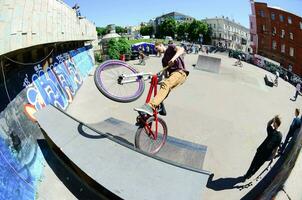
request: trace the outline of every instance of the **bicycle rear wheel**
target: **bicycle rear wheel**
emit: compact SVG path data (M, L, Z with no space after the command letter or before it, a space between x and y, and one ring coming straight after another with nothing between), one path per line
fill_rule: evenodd
M153 136L145 126L143 127L139 127L137 130L135 137L135 147L145 152L152 154L156 154L162 147L165 143L167 139L167 132L168 134L167 126L163 119L159 118L158 119L158 135L156 141ZM156 125L155 119L154 117L150 117L146 122L150 126L151 130L155 133Z
M102 94L111 100L124 103L131 102L137 99L141 96L143 92L145 87L144 82L141 78L135 77L127 79L134 82L122 84L119 81L122 75L130 75L138 73L135 69L126 63L122 61L116 60L110 60L102 63L95 71L94 76L94 80L97 87Z

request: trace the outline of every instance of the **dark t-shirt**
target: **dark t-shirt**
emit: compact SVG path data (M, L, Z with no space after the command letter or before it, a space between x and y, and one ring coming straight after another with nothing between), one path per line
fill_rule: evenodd
M167 69L167 71L169 75L174 72L176 71L183 70L188 76L189 72L185 69L184 59L182 55L176 59L175 64ZM168 65L169 61L171 60L176 53L176 45L174 44L170 44L166 50L163 57L162 62L163 67L169 66Z
M267 130L267 134L268 134L266 138L260 146L258 147L257 152L261 152L261 154L265 157L270 157L274 149L280 145L282 138L282 136L280 132L274 129L273 129L271 125L268 125Z
M295 117L291 125L290 124L290 128L288 134L291 134L289 135L293 136L294 132L301 127L301 119L300 119L297 117Z

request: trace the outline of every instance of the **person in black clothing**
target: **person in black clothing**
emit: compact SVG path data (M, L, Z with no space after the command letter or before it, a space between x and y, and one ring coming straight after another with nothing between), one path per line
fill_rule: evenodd
M295 117L292 122L289 129L288 133L280 150L280 152L281 156L284 152L285 148L288 143L290 138L292 138L296 130L300 128L301 126L301 119L299 118L300 110L296 108L295 111Z
M281 121L278 115L272 119L268 122L267 127L267 136L265 140L263 142L257 149L257 151L251 164L248 170L244 176L244 179L248 179L257 172L260 167L267 161L273 159L281 142L282 138L282 135L278 130L279 125L280 127Z

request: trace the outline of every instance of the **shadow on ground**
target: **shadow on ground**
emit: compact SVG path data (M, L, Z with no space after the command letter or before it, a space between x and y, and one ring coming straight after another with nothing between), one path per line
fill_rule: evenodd
M209 178L206 186L211 189L217 191L231 189L239 189L243 187L241 186L236 186L236 184L243 182L245 180L243 176L241 176L234 178L230 177L226 178L221 178L214 180L213 181L214 175L215 174L211 174Z
M49 147L45 139L41 139L37 141L46 161L50 167L56 175L71 193L78 199L102 199L102 198L85 184L71 171L66 168L66 167L58 157L58 156L54 154L52 150Z

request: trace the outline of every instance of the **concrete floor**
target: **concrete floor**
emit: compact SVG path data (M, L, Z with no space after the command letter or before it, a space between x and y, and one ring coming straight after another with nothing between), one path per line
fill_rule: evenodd
M266 124L274 115L279 114L282 120L280 129L285 137L293 117L295 107L301 108L302 100L299 96L296 102L289 101L296 89L279 78L279 86L271 88L266 86L263 79L264 75L270 73L250 64L244 63L242 68L232 66L236 59L217 54L211 56L222 58L222 65L219 75L194 69L192 65L197 63L197 55L186 55L185 63L190 72L188 79L183 85L171 92L165 103L168 114L164 119L169 127L169 135L208 146L208 150L204 163L204 169L214 173L214 180L221 178L235 178L244 174L248 168L257 148L266 136ZM142 105L147 94L147 89L138 101L124 104L111 101L102 95L95 86L93 76L89 76L86 80L68 109L68 113L87 124L96 123L108 118L113 117L134 124L137 114L132 108ZM240 191L236 189L229 189L217 191L207 188L203 199L211 200L222 199L238 199L248 192L251 188ZM137 61L129 62L138 70L156 72L161 68L161 58L151 57L146 62L146 66L134 65Z

